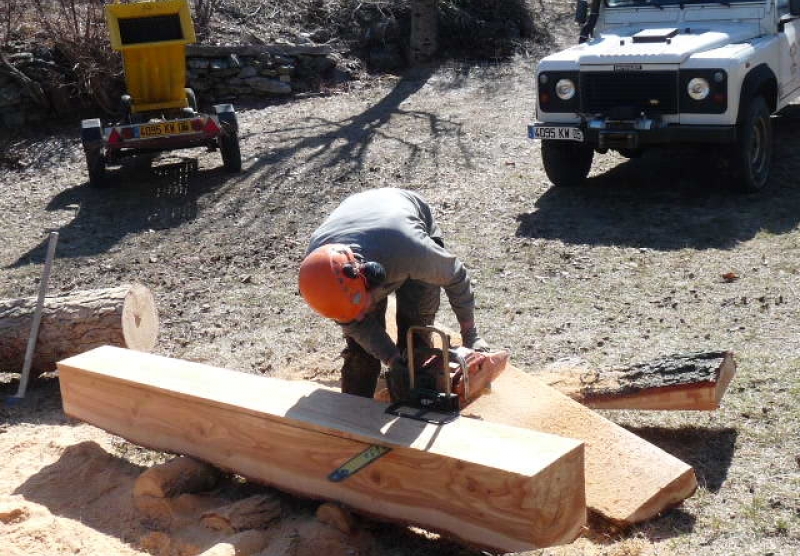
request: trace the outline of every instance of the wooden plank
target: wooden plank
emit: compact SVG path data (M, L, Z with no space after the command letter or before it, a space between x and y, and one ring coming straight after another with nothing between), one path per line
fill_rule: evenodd
M472 419L460 419L441 427L384 414L386 404L333 391L308 382L278 380L112 347L102 347L58 363L65 412L144 446L188 455L263 483L314 498L339 501L360 512L385 520L418 525L474 545L500 551L518 551L566 543L577 537L586 521L582 442ZM392 451L341 483L330 482L326 476L345 462L374 444L392 447Z
M490 421L579 439L585 441L586 485L587 506L590 510L617 525L625 526L646 520L679 503L693 494L697 486L695 474L690 466L553 389L533 376L510 365L493 383L491 391L471 403L462 413Z
M537 378L582 404L597 409L680 410L716 410L735 373L736 367L733 352L720 351L714 352L675 354L622 369L596 370L571 366L554 366L535 374Z

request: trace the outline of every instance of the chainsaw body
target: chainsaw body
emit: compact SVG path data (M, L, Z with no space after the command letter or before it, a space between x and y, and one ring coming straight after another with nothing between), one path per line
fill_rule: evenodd
M491 383L507 366L509 354L504 351L489 354L476 352L462 346L451 348L449 335L437 328L426 326L414 326L409 328L407 336L409 383L409 394L407 399L398 401L387 408L388 413L436 424L444 424L452 421L458 417L461 409L487 389ZM439 335L441 348L416 345L416 333Z

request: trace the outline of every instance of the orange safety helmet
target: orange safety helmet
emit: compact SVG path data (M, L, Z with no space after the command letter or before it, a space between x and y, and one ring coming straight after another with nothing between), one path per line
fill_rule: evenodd
M367 289L367 278L358 270L359 262L350 248L342 244L328 244L320 247L308 254L300 266L299 275L299 286L301 294L310 307L323 316L341 322L352 322L364 313L369 306L370 298Z

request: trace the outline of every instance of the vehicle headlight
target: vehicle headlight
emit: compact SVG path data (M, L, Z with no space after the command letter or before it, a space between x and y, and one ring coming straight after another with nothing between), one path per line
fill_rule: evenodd
M576 90L575 84L572 80L568 79L560 79L556 84L555 90L556 94L561 101L566 101L571 100L575 96Z
M695 77L688 82L687 89L688 95L694 100L701 101L707 98L710 93L710 87L709 83L705 78Z

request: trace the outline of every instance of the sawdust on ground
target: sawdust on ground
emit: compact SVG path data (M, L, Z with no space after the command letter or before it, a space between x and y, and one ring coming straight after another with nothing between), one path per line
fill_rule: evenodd
M53 424L20 424L5 428L0 436L0 453L4 454L0 478L0 554L7 556L49 556L65 554L103 555L135 555L148 554L186 556L201 554L256 554L263 556L318 554L355 556L374 552L369 548L369 534L363 530L347 535L317 520L308 511L290 512L263 531L265 546L256 552L235 549L229 533L203 527L200 517L203 512L230 502L216 491L197 495L183 495L174 505L175 511L169 524L156 523L136 510L133 503L132 491L135 480L145 468L114 454L118 440L101 430L88 425L62 422Z

